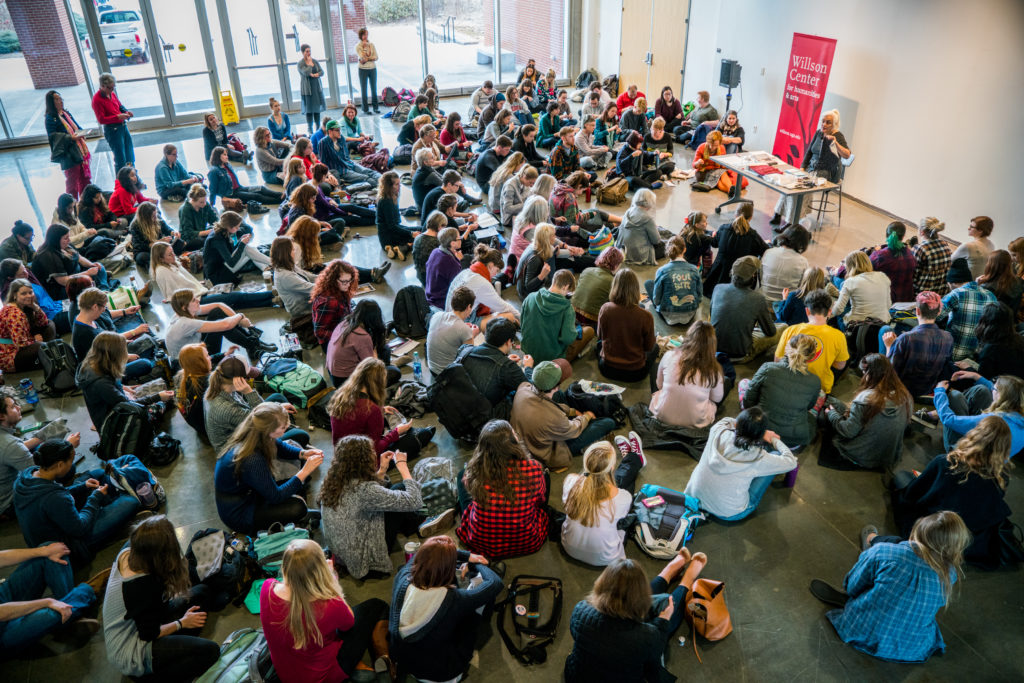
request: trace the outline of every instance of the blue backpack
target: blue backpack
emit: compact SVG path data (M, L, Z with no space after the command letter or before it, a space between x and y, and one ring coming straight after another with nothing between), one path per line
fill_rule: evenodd
M633 513L638 518L634 530L634 537L639 547L650 556L660 559L670 559L676 556L678 552L691 538L698 523L706 519L706 515L700 511L700 503L698 499L672 489L651 484L644 484L635 496L633 504ZM657 506L649 508L643 504L644 500L656 496L661 496L665 502Z
M112 486L123 494L128 495L138 500L142 509L147 510L155 510L166 503L166 494L162 486L153 474L135 455L127 454L104 463L103 468Z

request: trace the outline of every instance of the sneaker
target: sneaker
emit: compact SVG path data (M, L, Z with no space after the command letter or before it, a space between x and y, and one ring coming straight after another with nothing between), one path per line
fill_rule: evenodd
M620 435L616 435L614 438L614 443L623 458L627 457L632 451L628 440L624 437Z
M831 586L822 580L814 579L810 585L810 592L818 599L826 604L840 607L844 607L849 599L848 594Z
M379 266L371 270L371 278L373 283L383 283L384 277L392 265L390 261L385 261Z
M643 451L642 442L638 434L634 431L630 431L628 435L628 439L631 450L639 456L643 465L646 465L646 458Z
M871 546L868 540L868 536L872 534L878 535L878 529L873 525L865 525L860 532L860 539L862 551L866 550Z
M449 508L443 512L426 520L420 525L418 530L419 534L422 538L429 538L449 529L454 525L455 512L455 508Z
M934 427L938 425L939 421L937 415L933 415L929 409L923 408L916 411L912 417L913 420L926 427Z

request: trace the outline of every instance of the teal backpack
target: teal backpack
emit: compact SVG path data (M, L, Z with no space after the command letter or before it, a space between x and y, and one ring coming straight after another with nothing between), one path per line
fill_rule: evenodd
M310 538L308 530L291 524L283 525L275 523L266 531L261 531L253 543L253 551L261 568L270 575L276 576L279 572L284 551L293 540L306 540Z
M196 679L196 683L269 683L279 680L273 668L266 640L261 629L245 628L233 632L222 644L219 657L216 663L200 677Z
M290 403L301 408L307 408L332 390L322 375L310 366L296 359L276 356L265 358L262 370L262 381L269 390L283 394Z

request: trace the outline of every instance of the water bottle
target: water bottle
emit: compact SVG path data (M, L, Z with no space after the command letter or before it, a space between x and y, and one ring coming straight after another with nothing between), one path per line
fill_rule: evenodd
M420 358L418 351L413 353L413 359L412 363L413 369L413 375L416 381L422 381L422 366Z
M39 398L31 379L27 378L21 380L20 385L21 391L26 403L31 404L38 403Z

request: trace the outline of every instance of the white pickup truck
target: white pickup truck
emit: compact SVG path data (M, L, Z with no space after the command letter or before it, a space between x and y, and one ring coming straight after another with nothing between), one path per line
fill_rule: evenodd
M108 59L112 64L133 63L145 63L149 61L148 40L142 28L142 20L137 11L131 10L107 10L99 13L98 18L101 35ZM87 40L87 46L92 51L92 47Z

